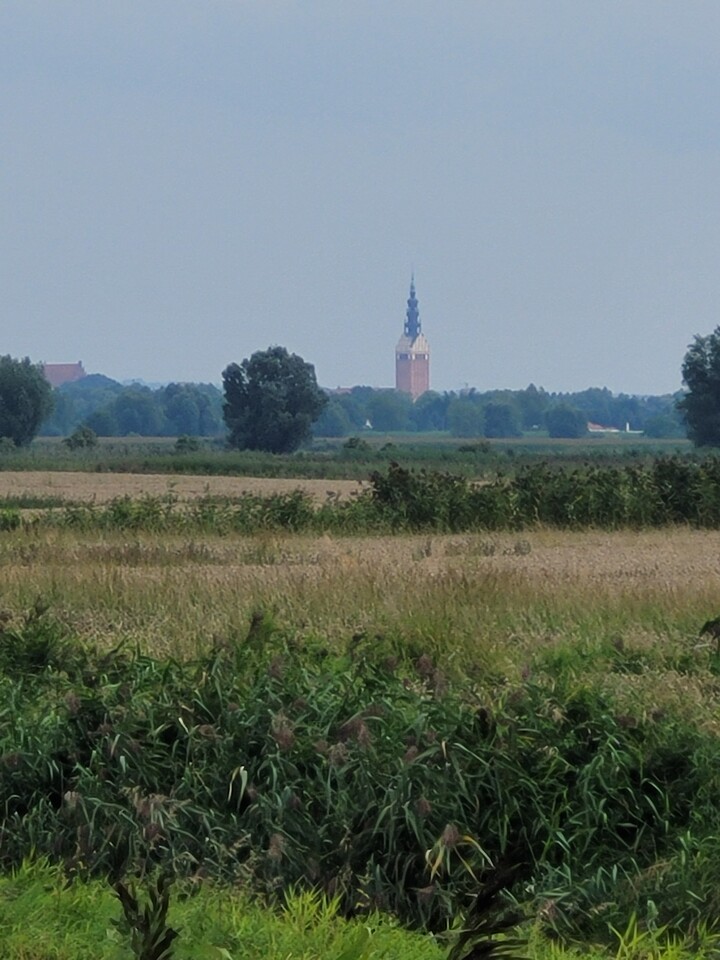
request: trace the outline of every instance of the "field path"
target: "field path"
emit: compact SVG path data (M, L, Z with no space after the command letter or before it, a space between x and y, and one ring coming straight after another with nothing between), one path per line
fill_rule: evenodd
M197 476L162 474L130 474L36 471L0 471L0 497L26 495L56 497L66 500L104 502L117 497L149 495L160 496L170 493L185 501L206 495L221 496L238 496L246 492L265 494L282 493L302 489L322 503L330 492L345 498L362 489L362 483L350 480L341 480L233 477L227 476Z

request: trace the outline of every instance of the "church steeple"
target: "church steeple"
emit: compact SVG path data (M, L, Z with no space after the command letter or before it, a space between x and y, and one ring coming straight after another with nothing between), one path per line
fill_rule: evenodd
M407 301L407 306L406 317L404 327L404 334L414 341L421 332L421 324L419 315L418 302L415 292L414 273L411 277L410 290L410 295Z
M427 338L422 334L413 273L411 280L403 334L398 342L395 353L396 365L396 390L410 394L414 400L430 389L429 372L430 350Z

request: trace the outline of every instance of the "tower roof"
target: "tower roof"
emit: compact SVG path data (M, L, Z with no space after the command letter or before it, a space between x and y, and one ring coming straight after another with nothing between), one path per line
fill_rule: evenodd
M406 316L404 326L404 335L413 341L421 332L421 323L419 315L418 302L415 291L414 274L411 278L410 289L410 293L407 304Z

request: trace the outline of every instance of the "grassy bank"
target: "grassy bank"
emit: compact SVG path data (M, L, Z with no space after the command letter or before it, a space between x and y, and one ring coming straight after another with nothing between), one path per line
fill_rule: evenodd
M269 909L266 904L238 890L210 884L192 887L178 883L171 891L168 925L179 934L173 945L175 960L378 960L445 960L452 939L439 939L404 930L382 915L347 921L339 915L337 903L313 894L291 893L282 905ZM0 878L0 924L4 960L133 960L127 932L123 928L121 906L107 883L89 881L70 883L53 867L25 864L20 871ZM633 922L616 933L611 946L570 947L548 942L531 929L523 953L529 960L605 960L609 958L646 960L710 960L717 955L717 937L707 930L684 940L668 940L660 933L643 933ZM142 883L135 889L144 900Z

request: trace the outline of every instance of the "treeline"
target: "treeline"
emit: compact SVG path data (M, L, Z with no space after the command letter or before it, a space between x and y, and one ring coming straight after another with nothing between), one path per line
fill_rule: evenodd
M54 391L54 409L50 417L43 423L40 433L44 436L68 436L81 425L89 427L96 435L106 437L135 435L146 436L190 436L205 437L222 436L225 431L222 413L223 395L218 388L210 384L173 383L156 389L137 384L125 386L107 377L95 374L62 386Z
M358 386L341 393L331 393L325 409L312 428L316 437L354 436L362 432L446 432L457 437L516 437L531 431L546 432L552 437L584 437L588 421L622 430L628 425L652 438L685 437L685 427L676 405L677 395L650 396L614 395L608 388L593 388L575 393L551 393L532 384L523 390L443 392L428 392L413 403L409 395L393 390ZM41 427L42 436L67 436L80 426L89 426L98 436L175 436L224 437L223 392L212 384L173 383L154 389L138 384L124 385L97 373L54 390L54 411Z
M392 390L376 390L362 385L345 392L331 394L326 408L314 427L315 436L337 437L352 435L364 429L372 429L378 432L424 431L445 431L459 437L513 437L529 431L547 431L551 437L580 437L586 434L588 421L625 431L626 425L653 438L685 437L685 427L675 405L678 395L649 396L615 395L607 388L591 388L577 393L551 393L532 384L523 390L443 392L429 391L413 403L408 395Z

